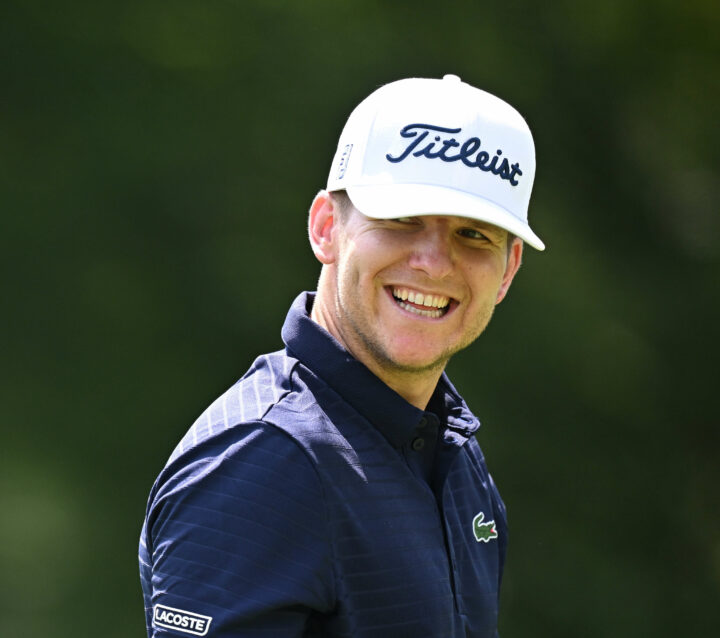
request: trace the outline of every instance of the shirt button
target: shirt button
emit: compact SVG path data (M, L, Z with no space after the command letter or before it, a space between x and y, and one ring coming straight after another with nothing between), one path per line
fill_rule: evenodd
M420 451L424 448L425 444L425 442L424 438L420 437L416 438L412 441L411 446L414 451Z
M418 424L419 429L420 428L423 428L427 426L428 424L428 420L427 418L423 416L420 420Z

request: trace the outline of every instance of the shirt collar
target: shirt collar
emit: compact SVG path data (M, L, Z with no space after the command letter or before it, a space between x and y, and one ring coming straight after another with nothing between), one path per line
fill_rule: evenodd
M299 295L292 304L282 329L282 338L289 352L331 387L379 430L397 448L413 438L418 424L427 414L408 402L377 377L365 366L344 349L326 330L309 317L316 293L306 292ZM442 424L446 424L464 438L471 436L480 425L450 382L444 372L429 403L428 412L433 411Z

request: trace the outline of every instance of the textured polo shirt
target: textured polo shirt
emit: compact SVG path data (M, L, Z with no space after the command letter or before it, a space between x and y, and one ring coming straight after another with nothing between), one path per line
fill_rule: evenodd
M378 379L309 317L314 295L305 292L294 301L282 330L285 350L257 358L250 370L199 417L174 451L152 489L140 542L140 568L149 636L278 637L493 637L497 635L498 598L507 538L505 509L474 436L479 424L444 374L425 412L414 407Z

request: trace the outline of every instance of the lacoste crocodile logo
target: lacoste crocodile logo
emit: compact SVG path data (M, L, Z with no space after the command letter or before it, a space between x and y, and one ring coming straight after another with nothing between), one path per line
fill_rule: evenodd
M473 519L473 532L477 542L484 542L486 543L493 539L498 539L498 533L495 527L495 521L493 520L483 523L485 516L483 512L479 512Z

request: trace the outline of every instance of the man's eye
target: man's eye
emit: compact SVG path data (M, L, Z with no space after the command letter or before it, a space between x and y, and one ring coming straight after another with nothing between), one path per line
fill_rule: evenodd
M487 239L487 237L484 233L479 230L471 228L467 228L459 231L462 236L473 239Z
M394 221L395 221L402 224L412 224L416 223L416 219L412 217L398 217L400 218L395 218Z

